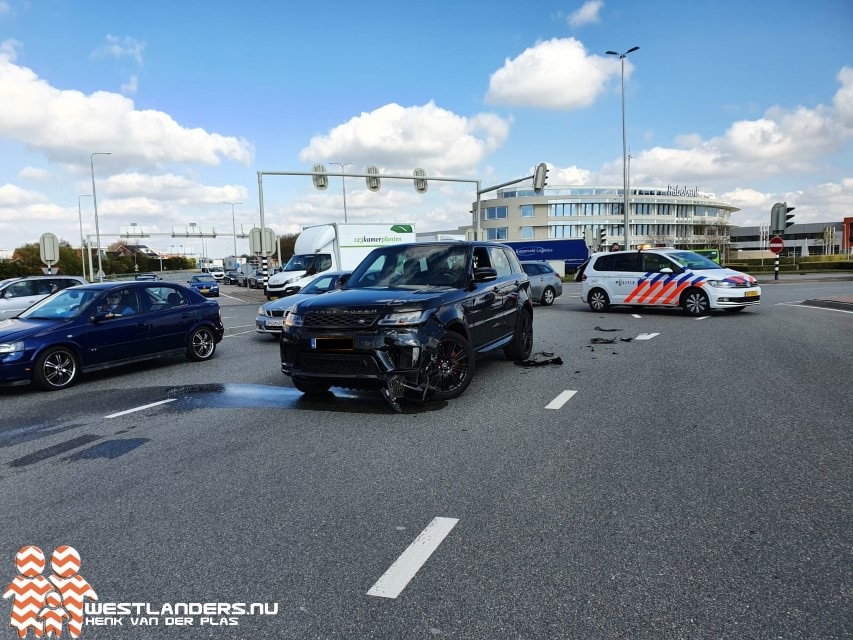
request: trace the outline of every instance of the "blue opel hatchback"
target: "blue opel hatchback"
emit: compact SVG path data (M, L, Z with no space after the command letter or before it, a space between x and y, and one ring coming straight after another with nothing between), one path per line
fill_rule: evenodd
M204 361L211 358L224 333L219 304L182 285L171 282L131 282L90 284L64 289L44 299L13 318L0 321L0 386L34 383L45 391L62 389L74 384L82 373L140 361L184 354L192 361Z

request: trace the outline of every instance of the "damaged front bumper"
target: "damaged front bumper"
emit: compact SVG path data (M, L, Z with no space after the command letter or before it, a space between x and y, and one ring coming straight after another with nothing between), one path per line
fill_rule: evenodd
M430 373L435 365L436 350L447 329L432 318L421 325L404 328L393 328L345 333L328 332L320 333L285 328L280 340L281 370L286 375L308 381L348 388L363 389L378 389L395 411L401 411L399 401L403 398L417 402L425 402L432 390L429 384Z

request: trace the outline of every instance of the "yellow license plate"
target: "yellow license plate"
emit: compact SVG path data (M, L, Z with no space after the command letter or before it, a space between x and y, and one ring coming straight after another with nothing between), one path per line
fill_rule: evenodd
M204 293L208 293L209 291L209 289L205 288L203 288L199 290L201 291L199 292Z
M758 292L756 291L748 291L745 293L745 297L754 297L758 296Z

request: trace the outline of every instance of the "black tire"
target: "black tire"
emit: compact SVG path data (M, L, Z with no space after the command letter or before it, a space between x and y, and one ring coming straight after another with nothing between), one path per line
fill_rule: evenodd
M294 387L305 395L318 395L327 393L331 385L319 382L309 381L299 378L292 378L291 381Z
M79 376L79 365L77 357L73 351L65 347L55 347L46 350L38 357L33 373L33 380L38 387L47 391L61 390L74 384Z
M682 308L687 315L694 316L701 316L709 314L709 301L707 295L700 289L688 289L682 296L681 303Z
M740 306L736 307L726 308L725 311L729 313L736 313L744 310L745 306Z
M532 351L533 339L532 315L527 309L522 309L519 313L512 340L504 349L505 357L510 360L517 361L528 359Z
M588 304L592 311L599 312L607 311L610 307L609 295L602 289L595 288L590 291L587 296Z
M213 357L216 347L216 342L214 332L210 327L202 326L193 331L187 342L187 349L186 354L188 359L195 362L206 361Z
M431 391L431 397L436 400L448 400L460 396L470 384L474 374L475 365L474 354L469 342L463 335L449 330L441 339L437 348L436 358L430 366L429 374L429 387Z
M548 306L552 305L556 297L556 292L552 287L548 286L544 290L541 297L540 302L543 306Z

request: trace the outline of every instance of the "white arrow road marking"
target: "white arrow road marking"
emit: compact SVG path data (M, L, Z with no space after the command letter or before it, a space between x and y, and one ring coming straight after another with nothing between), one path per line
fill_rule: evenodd
M165 400L145 405L139 407L116 413L108 415L104 417L106 419L113 418L140 411L153 407L175 401L175 398Z
M575 390L566 390L561 393L544 408L548 409L552 409L554 410L559 409L570 399L578 392Z
M710 317L709 315L704 315L706 316L701 316L694 319L696 320L704 320Z
M649 340L661 334L657 333L649 333L647 334L641 334L639 335L634 339L639 340Z
M366 595L390 598L396 598L403 590L415 575L457 523L459 519L436 517L430 523L369 590Z

